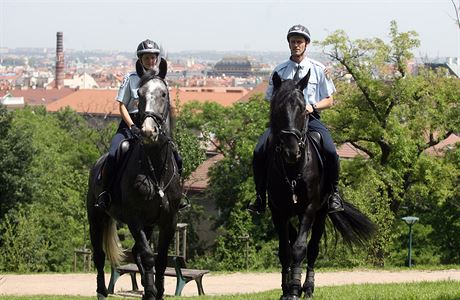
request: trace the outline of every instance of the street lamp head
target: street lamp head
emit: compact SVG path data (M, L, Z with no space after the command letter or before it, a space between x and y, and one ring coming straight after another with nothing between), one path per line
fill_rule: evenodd
M404 220L407 225L412 225L416 223L419 219L418 217L410 216L406 216L408 217L403 217L402 220Z

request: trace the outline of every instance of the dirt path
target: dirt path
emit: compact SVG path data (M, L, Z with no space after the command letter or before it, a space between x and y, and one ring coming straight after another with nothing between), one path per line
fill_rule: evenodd
M96 283L96 274L51 274L29 275L12 275L0 274L0 295L74 295L91 296L95 295ZM316 273L316 286L325 286L368 283L381 283L450 280L460 281L460 270L444 270L440 271L401 271L397 272L383 271L324 272ZM235 273L220 275L210 273L204 276L203 281L204 290L207 295L216 295L258 292L280 288L280 273ZM131 290L130 276L124 275L118 281L116 285L116 292ZM167 295L173 295L175 290L175 278L166 277L165 288ZM197 295L197 289L195 283L191 282L185 286L182 295L187 296ZM110 276L106 275L107 284Z

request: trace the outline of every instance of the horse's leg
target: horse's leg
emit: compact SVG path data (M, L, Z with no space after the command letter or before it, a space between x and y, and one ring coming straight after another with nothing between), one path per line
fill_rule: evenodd
M141 282L144 287L144 291L143 300L152 300L156 299L157 291L155 287L154 280L153 270L154 260L154 255L148 243L148 239L146 236L144 229L137 225L129 225L130 231L135 241L135 246L132 248L136 251L135 257L137 264L140 256L140 264L138 264L142 279Z
M290 269L289 294L295 299L300 296L302 291L301 288L302 263L305 258L307 245L306 241L309 229L311 228L314 217L314 210L312 206L307 208L305 213L300 216L300 220L299 229L296 241L294 243L291 248L292 253L292 259Z
M289 285L288 287L289 277L289 268L291 260L291 254L289 236L289 228L290 224L287 218L283 218L279 215L272 213L272 218L274 226L278 234L279 240L279 244L278 255L282 268L281 272L282 278L281 285L283 294L280 299L287 299L289 291Z
M163 299L164 289L164 273L167 265L168 257L168 252L169 246L174 236L177 222L177 220L175 217L170 219L160 221L159 232L157 258L155 262L155 281L156 287L158 292L156 300L160 300Z
M104 271L105 255L102 244L103 242L103 236L104 224L108 221L108 217L105 213L97 211L92 205L88 207L88 217L89 223L90 237L93 249L93 259L95 266L97 270L97 289L98 299L106 299L108 293L105 282Z
M137 250L136 244L134 244L132 248L132 253L134 261L138 266L141 266L141 268L139 268L140 273L142 274L144 273L144 269L142 267L142 262L140 254ZM153 226L149 226L144 228L145 235L149 241L150 241L153 230Z
M320 241L325 229L325 222L327 215L326 206L320 210L317 215L314 223L312 228L312 232L310 240L308 243L307 252L307 270L306 277L305 281L303 285L303 289L306 298L310 298L313 296L314 288L314 265L319 253L319 247Z

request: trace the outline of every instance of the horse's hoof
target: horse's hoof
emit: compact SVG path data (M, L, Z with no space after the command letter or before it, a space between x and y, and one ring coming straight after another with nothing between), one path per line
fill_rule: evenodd
M280 300L300 300L300 297L296 295L282 295L280 298Z
M309 288L305 289L304 290L304 299L312 299L313 297L313 290Z
M97 293L97 299L100 300L105 300L108 298L103 295L99 293Z
M158 300L153 294L152 292L144 292L144 294L142 298L142 300Z
M304 299L313 299L313 293L305 293L304 295Z

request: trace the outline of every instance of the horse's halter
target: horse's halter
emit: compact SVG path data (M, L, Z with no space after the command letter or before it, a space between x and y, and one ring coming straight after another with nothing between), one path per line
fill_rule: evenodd
M162 112L158 112L147 110L143 111L139 109L139 112L142 124L144 124L147 119L150 118L152 119L158 132L158 133L154 139L155 141L158 137L158 135L168 135L165 131L164 126L168 118L170 109L169 93L167 93L164 107ZM155 77L152 79L158 79L167 87L166 82L160 77ZM139 96L140 101L147 101L145 96ZM140 107L146 107L146 103L142 103Z
M278 137L279 141L275 148L275 151L280 153L280 155L283 149L284 145L284 141L283 136L293 136L297 142L298 148L296 159L297 160L299 159L304 151L306 146L306 142L308 127L308 119L305 118L303 126L303 127L300 131L298 128L290 127L286 127L280 130L278 134Z

